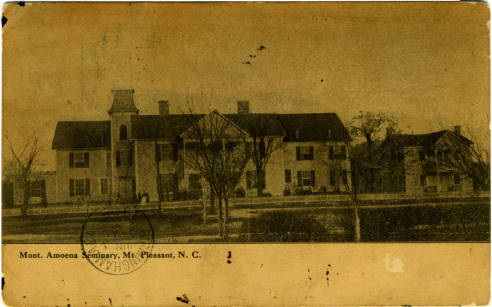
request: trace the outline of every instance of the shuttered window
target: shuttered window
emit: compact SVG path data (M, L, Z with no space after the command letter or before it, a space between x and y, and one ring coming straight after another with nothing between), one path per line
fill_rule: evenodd
M314 186L315 184L315 171L313 170L309 171L298 171L297 174L298 180L298 184L302 186Z
M285 181L286 183L290 183L292 181L291 176L291 171L290 169L286 169L285 172Z
M90 180L88 179L70 179L69 182L69 190L70 196L90 195Z
M314 158L314 150L313 146L297 146L296 149L296 160L313 160Z
M69 156L69 167L72 168L89 168L90 164L89 159L89 152L84 152L86 153L70 153Z

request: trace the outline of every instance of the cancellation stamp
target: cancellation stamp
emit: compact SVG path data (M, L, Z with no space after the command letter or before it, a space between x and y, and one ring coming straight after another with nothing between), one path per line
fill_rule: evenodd
M132 210L124 213L116 215L110 212L90 214L86 221L82 227L80 238L82 253L82 257L86 259L93 267L102 272L113 275L123 275L136 271L146 263L149 257L147 257L152 251L154 240L154 231L149 218L141 211L137 211Z

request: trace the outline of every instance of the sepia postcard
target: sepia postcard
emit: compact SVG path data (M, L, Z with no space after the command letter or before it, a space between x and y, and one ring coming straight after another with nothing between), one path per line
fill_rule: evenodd
M490 295L490 14L487 2L217 2L199 3L91 2L12 2L4 5L2 20L2 298L6 306L249 306L487 305Z

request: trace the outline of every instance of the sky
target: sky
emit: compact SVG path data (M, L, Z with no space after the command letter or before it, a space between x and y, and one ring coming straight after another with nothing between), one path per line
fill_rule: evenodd
M403 132L424 133L460 125L465 133L482 143L489 142L490 79L489 50L489 9L485 3L463 2L334 3L180 3L28 3L24 6L13 3L3 7L7 22L3 28L3 60L2 117L3 141L6 134L18 150L35 130L43 147L40 157L44 169L54 169L54 153L50 147L57 121L86 120L107 120L112 100L111 89L135 89L135 101L142 114L158 114L157 100L169 100L171 113L186 112L188 100L196 113L215 109L225 113L236 112L236 100L250 100L250 112L291 113L318 112L335 112L346 123L360 111L385 112L397 119ZM9 157L3 146L4 159Z

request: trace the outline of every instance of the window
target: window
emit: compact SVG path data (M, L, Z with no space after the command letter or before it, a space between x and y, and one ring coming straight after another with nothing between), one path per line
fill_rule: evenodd
M107 152L106 155L106 166L107 168L111 168L111 152Z
M420 184L421 186L425 186L426 184L426 175L420 175Z
M120 151L116 151L116 165L118 168L121 164L121 160Z
M252 189L257 187L258 183L257 177L256 170L252 170L254 171L249 171L246 173L246 177L247 189ZM262 175L263 179L262 188L264 188L266 187L265 178L265 174L263 171Z
M239 143L238 142L234 142L230 141L225 143L225 148L228 152L232 152L233 151L237 148L238 148Z
M453 178L454 180L454 184L456 185L460 185L461 183L461 179L459 174L454 174Z
M90 195L90 180L88 179L70 179L69 184L69 186L70 196L89 195Z
M33 181L29 182L30 193L30 197L41 197L42 195L44 185L44 181Z
M161 185L160 189L162 194L168 196L176 190L177 190L177 179L175 174L173 173L169 173L165 174L160 174Z
M88 168L89 166L89 152L84 152L86 153L70 153L69 156L69 167L72 168Z
M103 194L108 194L108 183L106 178L102 178L100 182L100 193Z
M334 150L333 146L329 146L329 158L330 160L334 159Z
M199 152L198 152L201 146L200 143L196 142L185 143L186 160L192 160L197 158Z
M291 171L290 169L286 169L285 172L285 181L286 183L290 183L291 181Z
M336 184L336 174L335 170L330 170L330 185L333 186Z
M314 171L298 171L298 184L302 186L314 186L315 180L315 176Z
M190 174L188 177L188 190L191 191L195 191L200 190L202 189L202 185L201 180L202 178L200 174Z
M296 147L296 156L297 160L313 160L314 158L314 151L312 146L300 146Z
M462 156L461 155L461 151L457 150L456 150L454 154L455 161L460 161Z
M159 151L160 161L168 161L172 160L176 161L177 148L171 144L159 144Z
M423 151L419 151L419 161L425 161L425 152Z
M121 125L120 128L120 140L127 140L127 127L125 125Z

